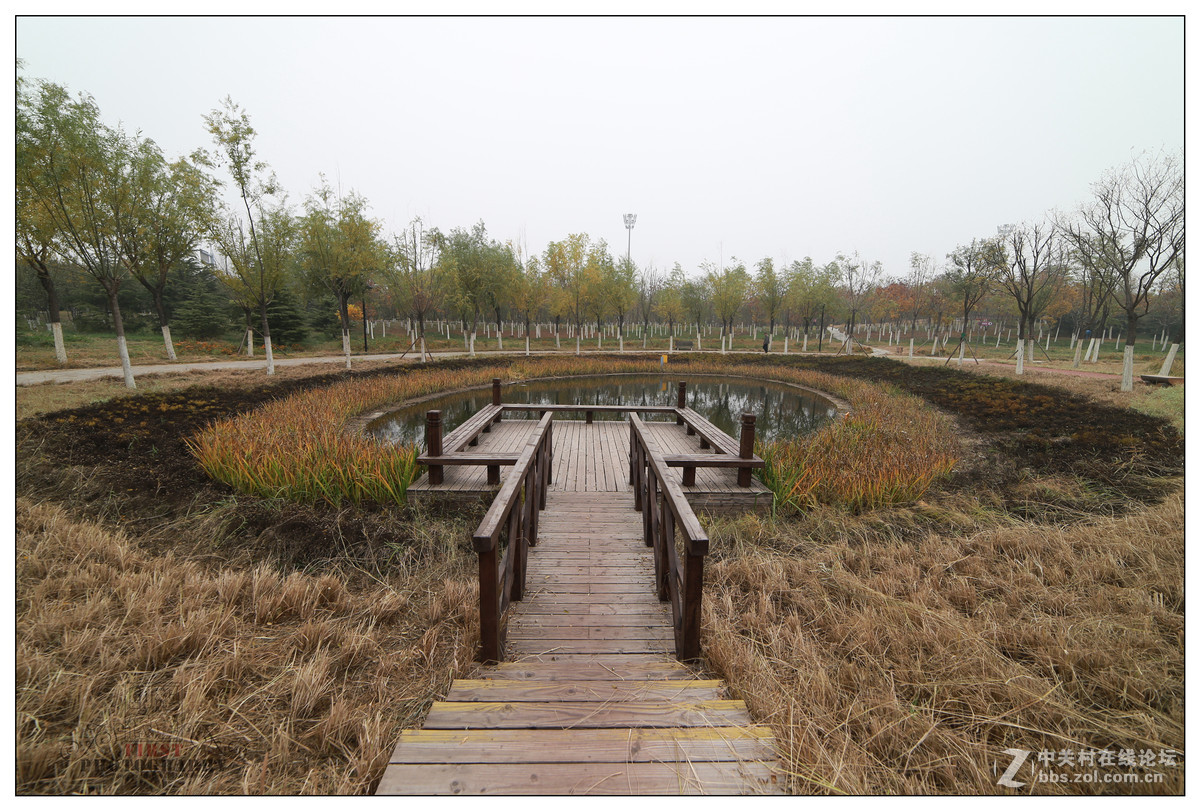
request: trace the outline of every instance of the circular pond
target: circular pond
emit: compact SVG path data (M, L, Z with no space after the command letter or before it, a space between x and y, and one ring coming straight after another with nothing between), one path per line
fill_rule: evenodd
M812 432L837 415L837 407L827 399L809 391L778 383L728 377L687 377L687 405L733 437L738 435L741 413L755 413L758 439L771 442ZM679 378L648 375L611 375L511 383L502 387L503 402L545 405L675 405ZM366 432L382 441L403 445L424 444L425 415L428 410L441 409L444 429L450 432L481 408L491 403L491 387L438 396L388 413L366 425ZM505 419L537 418L537 412L506 412ZM597 412L594 419L625 420L624 413ZM667 420L666 415L642 414L642 419ZM581 414L561 413L558 419L582 419Z

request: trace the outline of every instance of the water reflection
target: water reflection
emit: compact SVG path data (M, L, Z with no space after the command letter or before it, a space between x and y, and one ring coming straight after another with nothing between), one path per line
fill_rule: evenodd
M738 437L741 413L754 413L757 417L757 437L767 440L793 437L812 432L836 415L836 408L825 399L775 384L688 377L687 404L731 436ZM513 384L503 387L503 398L506 403L573 405L674 405L677 397L678 378L652 376L586 378ZM425 412L432 409L441 409L444 429L449 432L491 401L491 388L444 396L388 414L370 425L367 431L381 440L393 443L424 445ZM504 419L537 419L537 411L529 412L506 412ZM595 420L625 420L625 414L596 412ZM557 416L564 419L582 419L582 409L579 414L567 412ZM661 420L674 419L663 415L641 415L644 419Z

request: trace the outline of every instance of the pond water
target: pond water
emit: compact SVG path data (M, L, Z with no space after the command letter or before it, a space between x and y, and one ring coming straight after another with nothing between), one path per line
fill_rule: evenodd
M733 438L739 435L741 413L756 414L756 436L765 442L811 433L837 415L836 407L825 398L780 384L724 378L687 377L687 404ZM674 405L677 399L678 377L640 375L578 378L508 384L501 389L504 403L626 405ZM376 420L367 427L368 433L387 443L424 445L426 411L440 408L445 433L449 433L481 408L491 403L491 388L446 395L395 411ZM535 412L505 412L504 420L539 417ZM597 412L594 419L625 420L625 414ZM555 419L583 419L582 412L557 414ZM673 420L672 416L640 415L644 420Z

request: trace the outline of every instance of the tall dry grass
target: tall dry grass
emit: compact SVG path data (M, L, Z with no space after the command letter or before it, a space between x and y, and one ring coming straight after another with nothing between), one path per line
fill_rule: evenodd
M170 554L155 556L139 550L124 534L70 519L61 507L17 500L16 733L17 792L22 793L184 794L363 793L380 777L400 728L415 726L453 678L471 668L477 641L477 601L466 527L452 521L421 522L418 541L383 577L371 578L360 572L285 573L264 564L243 568Z
M1012 523L987 527L962 514L945 532L916 531L900 522L890 529L885 515L857 518L824 508L805 518L781 521L746 516L712 526L714 559L706 572L704 652L710 665L775 733L794 791L860 794L1012 793L996 784L1011 759L1002 750L1168 749L1184 752L1184 498L1178 491L1163 504L1117 519L1099 519L1060 528ZM1156 785L1048 784L1032 782L1028 765L1019 777L1026 793L1183 792L1182 765L1164 768L1166 782Z
M412 369L395 376L346 381L293 395L252 412L215 422L188 442L206 473L246 493L312 503L403 503L408 485L418 473L415 448L397 449L343 429L350 417L387 405L449 389L486 385L495 376L506 380L608 373L658 373L658 362L643 358L552 358L525 359L512 364L462 369ZM849 400L854 414L813 436L761 446L760 453L769 464L763 480L774 490L778 505L800 509L820 500L860 509L919 498L934 481L950 472L958 456L952 423L915 398L880 385L785 366L742 370L735 358L693 359L671 371L677 375L754 374L828 391Z
M919 500L934 482L950 474L961 454L953 422L921 400L892 388L816 372L783 368L771 371L771 376L833 393L847 400L852 412L812 435L759 444L757 450L764 460L763 482L774 492L776 510L795 511L810 509L819 503L836 504L854 511Z

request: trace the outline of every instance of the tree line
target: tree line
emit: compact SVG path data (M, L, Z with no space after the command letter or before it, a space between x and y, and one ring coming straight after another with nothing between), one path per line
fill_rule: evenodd
M268 374L274 374L272 327L284 322L285 302L316 301L323 321L340 331L347 369L351 364L352 325L374 310L409 320L414 347L425 359L427 326L454 321L461 329L465 350L473 354L480 326L515 324L527 338L545 326L557 340L563 332L580 349L584 334L612 333L621 349L632 324L645 342L653 324L669 335L699 341L715 327L723 351L740 325L762 326L767 349L776 336L823 339L828 325L839 324L852 342L863 324L887 322L958 328L960 358L974 326L991 319L1009 319L1018 333L1018 373L1032 356L1035 330L1048 321L1079 336L1074 364L1096 357L1096 339L1114 316L1122 319L1125 339L1125 388L1132 388L1132 359L1140 322L1154 309L1155 326L1172 326L1173 355L1183 337L1183 169L1175 155L1141 156L1094 183L1092 198L1077 208L959 245L942 261L914 252L905 276L886 278L881 263L844 252L829 260L703 262L696 272L637 265L581 231L549 243L540 253L490 235L483 223L443 230L417 219L388 235L361 193L332 188L323 175L296 206L257 151L249 114L228 98L203 118L213 144L171 161L151 139L103 123L95 100L52 83L18 77L16 130L17 257L41 288L58 361L66 362L57 279L84 278L109 312L127 385L134 388L121 309L131 282L140 287L139 312L151 311L162 333L166 357L174 359L171 314L213 324L228 305L242 313L248 355L260 340Z

